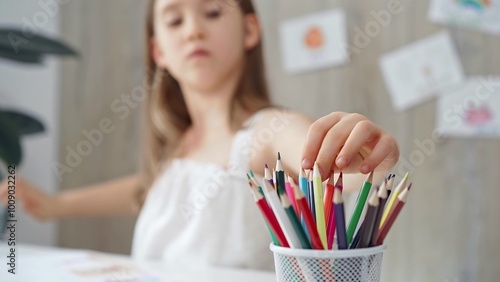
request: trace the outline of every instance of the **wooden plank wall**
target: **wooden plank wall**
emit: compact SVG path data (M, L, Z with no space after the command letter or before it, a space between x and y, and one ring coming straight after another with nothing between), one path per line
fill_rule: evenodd
M403 171L410 170L415 185L408 204L388 239L388 248L384 258L383 281L495 281L500 275L497 258L500 253L500 244L496 238L500 231L497 215L500 211L500 192L495 184L500 182L500 144L499 140L448 139L428 145L433 135L436 103L432 101L403 113L395 112L380 73L377 60L385 53L440 31L447 27L430 23L426 17L429 1L401 1L402 13L392 15L390 22L357 54L353 54L350 64L341 67L291 76L282 71L278 31L279 23L283 20L326 9L342 8L346 11L349 37L352 46L356 27L362 29L375 18L371 13L387 9L388 1L306 0L255 0L263 25L268 77L275 101L279 104L304 111L314 117L319 117L333 111L359 112L367 116L396 136L400 143L401 161L394 171L400 178ZM82 138L81 130L94 128L103 117L117 117L109 108L112 101L142 82L142 32L144 7L131 0L109 0L103 1L73 1L63 7L62 24L63 37L83 53L79 61L66 61L62 66L61 143L61 161L65 161L65 145L75 146ZM123 121L116 121L116 131L108 136L72 173L66 174L61 185L63 189L104 180L128 173L136 168L138 136L138 112L132 111L131 116ZM133 219L111 220L107 219L65 221L61 228L61 245L93 248L108 251L128 252L133 225ZM467 75L500 75L500 38L474 31L450 27L450 31ZM417 144L427 144L426 150Z
M70 44L79 50L82 58L63 61L62 65L60 127L61 125L60 150L60 162L66 165L67 145L75 150L79 144L88 139L83 135L82 130L92 131L100 128L100 123L107 119L115 129L112 133L103 134L102 143L93 146L90 155L82 157L82 162L70 172L63 175L61 186L63 190L113 179L135 171L138 166L139 130L141 114L139 108L127 107L130 113L126 116L112 110L112 105L123 108L127 102L114 102L122 99L122 95L130 96L134 88L143 84L143 19L145 15L145 7L132 0L107 1L73 1L61 6L61 27L62 37ZM65 220L60 227L60 244L63 246L95 249L112 252L129 253L135 218L120 218L86 219L88 218Z

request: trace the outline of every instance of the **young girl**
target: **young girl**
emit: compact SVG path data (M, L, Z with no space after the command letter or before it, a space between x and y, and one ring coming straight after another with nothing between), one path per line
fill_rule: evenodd
M49 219L76 216L100 216L132 213L131 204L138 198L141 207L134 234L132 256L143 259L158 259L170 264L213 265L273 270L272 254L269 250L270 236L249 191L246 174L250 169L257 173L262 172L264 164L274 165L279 150L286 171L296 178L299 168L310 169L317 160L323 179L328 178L332 170L353 173L346 177L347 187L359 187L367 172L377 169L375 182L380 182L398 160L399 152L395 139L362 115L334 112L314 122L302 114L273 107L269 99L264 76L260 26L251 0L157 0L150 3L147 22L148 68L154 72L149 81L152 90L148 98L144 169L140 174L82 189L74 189L55 196L47 195L25 181L18 181L16 195L23 203L25 210L37 219ZM1 189L5 202L7 189L4 182Z

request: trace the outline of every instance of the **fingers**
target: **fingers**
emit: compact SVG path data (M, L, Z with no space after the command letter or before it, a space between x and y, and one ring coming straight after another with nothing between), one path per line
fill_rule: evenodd
M306 141L302 155L302 167L305 169L311 169L315 161L318 162L322 179L326 179L334 168L336 170L352 171L353 169L365 174L375 170L382 162L388 166L394 165L397 161L399 155L399 151L395 139L365 117L359 114L333 113L322 118L315 122L310 126ZM362 155L367 155L362 161Z
M302 155L302 167L305 169L311 169L316 159L322 145L323 141L325 137L332 127L334 127L341 119L345 114L343 113L333 113L318 120L311 125L308 132Z
M382 135L371 152L360 165L360 172L365 173L372 171L390 155L393 150L397 150L397 145L395 140L389 135Z
M353 126L351 121L347 120L342 120L329 130L324 139L320 149L316 158L320 172L321 176L323 180L329 177L333 165L338 153L341 149L349 135L350 130Z
M357 123L354 127L352 131L346 141L335 162L337 167L342 170L342 169L347 167L352 163L353 158L358 157L358 154L367 143L373 140L377 140L381 136L382 132L378 127L368 120L364 120ZM366 172L360 171L364 174Z

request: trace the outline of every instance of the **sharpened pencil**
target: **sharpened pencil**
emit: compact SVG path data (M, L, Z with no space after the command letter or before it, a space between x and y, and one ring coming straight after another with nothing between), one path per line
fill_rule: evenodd
M309 233L310 239L311 244L313 248L318 250L323 249L323 246L321 240L317 231L316 225L311 212L309 205L306 200L305 195L302 191L295 186L294 191L299 208L302 212L303 217L306 224L306 227Z
M392 209L399 195L403 190L406 186L407 181L408 179L409 173L407 172L399 184L394 190L391 194L386 205L381 221L380 226L381 228L384 223Z
M373 171L368 176L363 185L357 199L351 219L350 219L347 231L347 244L351 244L353 237L355 232L363 210L369 193L371 189L373 178Z
M379 198L377 194L377 191L373 191L373 192L368 202L368 205L365 217L361 231L360 240L357 248L366 248L370 246L373 229L375 228L377 213L378 208L379 204Z
M411 188L412 184L411 184L401 192L397 199L393 209L391 211L388 216L386 220L383 224L379 231L376 244L379 245L383 244L384 240L394 223L401 211L407 200L409 192Z
M344 206L342 197L342 193L339 188L335 188L334 197L333 199L335 212L336 216L336 223L337 241L338 249L347 249L348 245L347 238L345 221Z
M323 187L321 177L317 163L314 164L313 174L314 196L315 211L316 217L316 223L317 227L324 249L328 249L327 248L326 223L325 218L323 198Z
M279 224L286 238L288 243L291 248L301 248L301 243L294 230L291 222L282 206L279 198L275 191L268 181L264 179L263 183L265 184L263 188L265 196L268 201L271 208L274 213Z
M295 212L287 195L282 195L281 198L282 205L291 222L294 229L299 239L302 246L302 248L307 249L313 249L312 248L308 239L301 225Z

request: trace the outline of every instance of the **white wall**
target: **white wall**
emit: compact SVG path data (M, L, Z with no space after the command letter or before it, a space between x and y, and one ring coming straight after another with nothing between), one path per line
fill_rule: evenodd
M20 64L0 59L0 107L18 109L34 115L43 121L47 132L37 135L29 136L23 140L24 158L21 166L18 170L18 174L40 187L47 193L55 193L58 189L58 182L56 176L51 170L50 164L57 159L58 137L58 106L60 93L59 86L59 65L57 57L50 57L40 65L34 65ZM42 3L57 3L53 0L44 0L38 1L26 0L0 1L0 27L11 26L26 27L31 23L40 33L55 36L59 35L59 11L52 5L52 10L48 10ZM22 212L18 205L16 212L18 220L17 238L18 242L51 245L55 245L57 233L56 223L52 222L39 223L30 218Z

